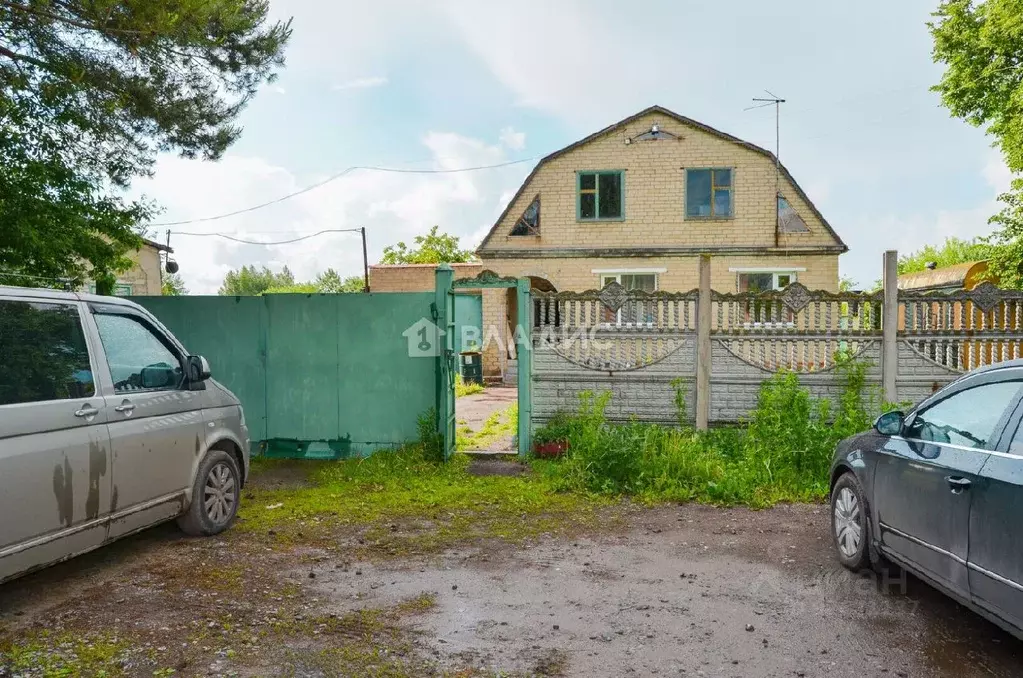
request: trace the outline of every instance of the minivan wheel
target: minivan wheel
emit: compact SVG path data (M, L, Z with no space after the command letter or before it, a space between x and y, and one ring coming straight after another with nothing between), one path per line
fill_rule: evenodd
M218 534L227 528L237 513L240 487L240 473L236 461L233 456L223 450L212 449L206 455L199 467L194 484L191 503L187 511L178 518L179 527L190 536L208 536Z
M854 474L847 472L840 477L834 486L831 495L831 514L832 536L838 558L842 565L854 571L865 569L871 565L869 548L868 509L862 488Z

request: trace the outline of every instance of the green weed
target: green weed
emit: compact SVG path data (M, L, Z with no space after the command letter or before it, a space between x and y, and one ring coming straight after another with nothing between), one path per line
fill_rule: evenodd
M369 556L432 552L466 540L492 538L517 541L544 533L563 533L600 524L598 510L608 504L607 500L574 493L563 493L544 478L531 477L477 476L468 473L469 459L457 453L449 462L436 462L419 444L396 450L381 451L367 458L324 462L296 461L291 464L309 469L307 482L297 487L261 487L258 476L246 491L248 498L240 505L238 530L260 533L282 543L320 542L336 544L338 531L359 533L363 543L357 548Z
M124 676L125 661L132 652L132 644L127 640L112 634L77 634L69 632L55 633L48 631L41 631L22 639L0 643L0 675L37 676L44 678L58 678L84 676Z
M455 374L455 390L456 398L460 398L465 396L483 392L485 387L481 384L475 383L466 383L460 374Z
M474 432L470 427L463 425L456 430L456 450L460 451L473 450L484 450L488 449L505 437L513 435L517 432L518 420L518 405L514 404L504 410L491 414L478 432Z
M681 428L637 422L610 424L604 416L611 394L582 393L577 414L557 417L550 423L557 431L539 430L535 438L543 440L557 436L570 442L569 452L561 462L533 461L534 469L556 488L611 495L630 494L644 501L699 501L717 504L745 504L759 508L781 501L818 501L827 496L827 473L836 444L841 439L869 427L872 415L882 408L876 393L865 393L865 365L846 360L838 365L846 384L835 408L829 400L812 396L793 373L781 373L764 382L760 390L757 406L743 426L699 432L689 428L685 410L685 393L679 380L672 382Z

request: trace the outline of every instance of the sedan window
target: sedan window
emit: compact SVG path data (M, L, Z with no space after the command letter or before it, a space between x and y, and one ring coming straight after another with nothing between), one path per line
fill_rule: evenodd
M987 449L994 444L993 436L1000 419L1020 391L1021 382L1009 381L986 384L959 392L920 412L913 420L907 433L908 438L982 449Z

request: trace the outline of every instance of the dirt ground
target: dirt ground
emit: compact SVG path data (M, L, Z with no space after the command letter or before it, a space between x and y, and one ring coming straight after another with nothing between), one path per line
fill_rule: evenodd
M209 540L185 539L171 526L158 527L94 553L0 586L0 636L17 639L75 638L108 631L131 645L118 666L125 675L354 676L491 675L783 677L938 676L1018 676L1023 674L1023 644L914 579L892 574L883 582L844 571L831 556L825 507L795 504L757 512L692 505L651 507L615 506L616 527L567 538L546 537L526 544L474 543L426 557L359 562L348 559L344 548L289 547L255 542L240 529Z

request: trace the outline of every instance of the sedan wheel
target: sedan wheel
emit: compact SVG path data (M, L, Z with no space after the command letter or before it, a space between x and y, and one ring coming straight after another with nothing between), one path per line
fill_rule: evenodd
M868 509L862 489L856 477L851 473L844 473L833 486L831 498L832 535L839 561L845 566L853 570L859 570L870 566L868 522Z
M839 549L847 557L853 557L859 552L862 535L859 520L861 511L857 497L850 488L842 488L835 502L834 515L834 528Z

